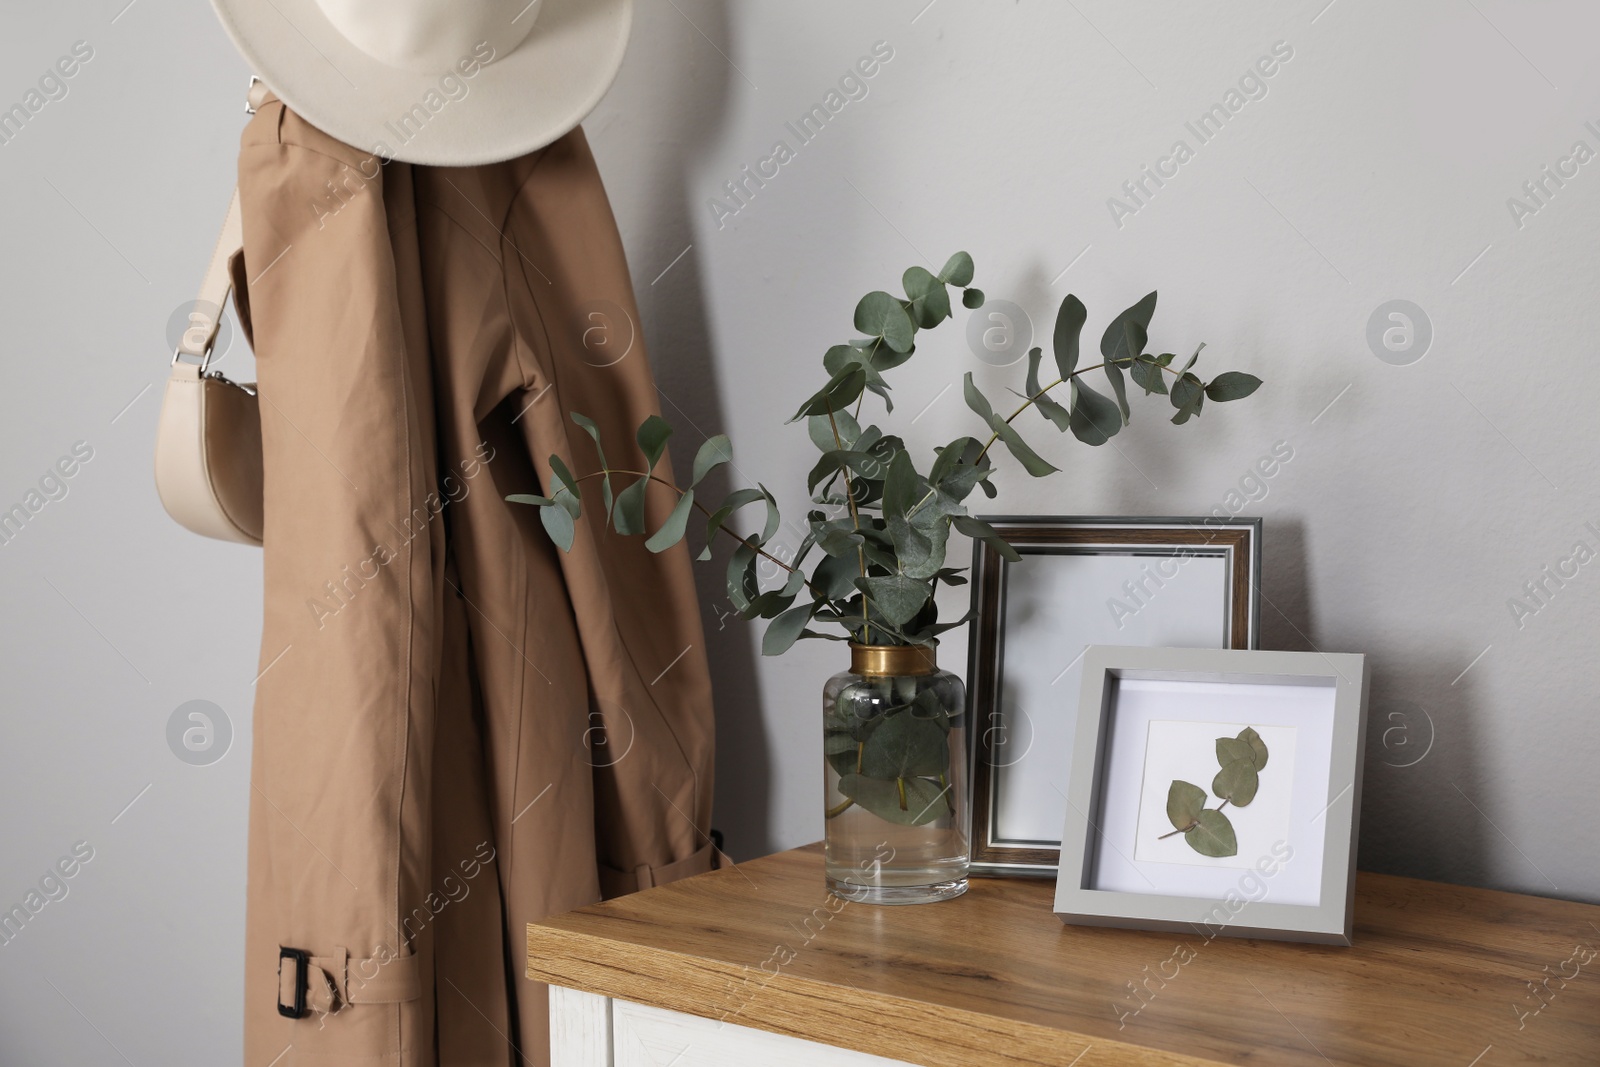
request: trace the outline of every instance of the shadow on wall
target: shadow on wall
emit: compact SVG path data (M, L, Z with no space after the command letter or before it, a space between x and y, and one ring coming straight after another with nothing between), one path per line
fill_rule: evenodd
M1272 517L1264 521L1262 537L1262 579L1259 645L1263 650L1316 651L1310 631L1313 612L1307 575L1306 542L1303 523L1296 519ZM1363 651L1359 649L1336 648L1327 651Z
M1470 676L1449 680L1472 652L1423 662L1318 636L1313 629L1312 595L1307 578L1305 526L1295 519L1271 519L1264 534L1261 648L1295 650L1366 651L1370 682L1358 862L1358 869L1473 885L1489 882L1489 838L1496 833L1479 807L1488 799L1477 795L1483 765L1477 739L1477 713ZM1544 878L1530 868L1530 878Z
M734 615L725 591L725 546L719 546L717 560L694 566L717 710L714 826L722 832L729 852L738 860L772 852L768 818L771 801L770 759L756 670L760 629ZM691 251L661 279L662 292L652 295L649 341L664 416L679 430L672 455L680 483L686 483L698 444L725 426L722 401L717 394L701 258ZM660 236L661 247L685 248L695 238L691 220L704 210L704 193L690 184L691 164L718 136L727 108L732 70L725 64L685 62L679 68L693 73L658 87L673 98L652 109L656 122L651 132L657 143L674 146L675 158L666 159L651 177L652 198L644 216L659 221L667 233ZM726 2L716 0L694 6L693 22L720 50L731 51ZM706 480L706 499L719 501L731 488L724 467ZM691 552L701 547L691 525Z
M1491 802L1479 787L1483 779L1476 706L1470 677L1453 686L1445 680L1472 652L1423 662L1376 653L1367 658L1372 671L1358 868L1474 886L1493 882L1489 853L1496 831L1481 808ZM1527 890L1538 894L1543 874L1529 868ZM1553 896L1557 887L1547 884L1543 892Z

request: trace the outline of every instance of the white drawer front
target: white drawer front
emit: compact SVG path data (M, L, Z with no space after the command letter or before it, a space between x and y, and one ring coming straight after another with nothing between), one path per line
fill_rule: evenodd
M614 1067L824 1067L912 1067L903 1061L893 1060L740 1026L621 1001L612 1001Z

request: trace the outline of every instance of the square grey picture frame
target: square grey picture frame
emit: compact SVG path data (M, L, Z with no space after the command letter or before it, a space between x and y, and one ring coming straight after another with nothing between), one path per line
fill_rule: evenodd
M1353 892L1366 720L1368 673L1363 655L1305 652L1092 646L1085 656L1054 909L1064 923L1195 933L1208 937L1222 935L1350 945L1353 926ZM1308 821L1321 823L1320 835L1308 829L1300 846L1320 848L1320 881L1315 905L1243 899L1247 894L1174 895L1166 892L1130 892L1096 888L1098 850L1115 849L1119 868L1133 868L1125 843L1106 839L1108 804L1127 804L1127 798L1105 796L1109 745L1115 728L1119 688L1124 681L1198 683L1197 692L1208 684L1304 687L1309 696L1324 688L1332 689L1332 716L1323 810Z
M984 516L1024 560L1011 565L988 543L975 539L972 572L972 623L968 654L968 750L972 754L973 826L970 867L974 874L1056 878L1060 842L1057 832L1065 805L1063 775L1072 750L1079 685L1072 671L1089 645L1100 643L1254 649L1258 644L1263 520L1255 516L1031 516ZM1124 628L1106 613L1109 602L1084 596L1086 585L1069 595L1049 593L1061 567L1103 566L1116 577L1141 583L1140 591L1157 593L1149 602L1127 601L1139 609L1139 626ZM1178 600L1155 584L1175 562L1196 579L1197 564L1217 570L1214 598ZM1024 703L1042 691L1054 697L1049 704Z

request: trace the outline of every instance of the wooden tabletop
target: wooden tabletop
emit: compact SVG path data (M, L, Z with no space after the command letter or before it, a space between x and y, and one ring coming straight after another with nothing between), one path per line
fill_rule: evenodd
M1600 1065L1600 907L1367 873L1358 876L1355 945L1349 948L1065 926L1052 913L1053 882L976 878L963 898L925 906L883 907L845 902L825 893L820 846L807 846L569 913L528 927L529 979L935 1067L987 1064L1096 1067L1254 1065L1277 1067L1501 1067L1508 1064Z

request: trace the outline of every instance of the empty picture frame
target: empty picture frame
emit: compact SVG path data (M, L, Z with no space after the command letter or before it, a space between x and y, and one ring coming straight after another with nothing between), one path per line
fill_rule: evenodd
M1352 934L1353 889L1368 680L1363 655L1293 652L1143 648L1096 646L1085 653L1054 910L1067 923L1233 936L1258 937L1348 945Z
M972 574L973 623L969 648L969 746L974 762L973 873L1055 877L1075 726L1082 655L1093 644L1255 649L1258 633L1261 526L1260 518L1012 517L987 518L1023 559L1010 564L983 541L975 541Z

